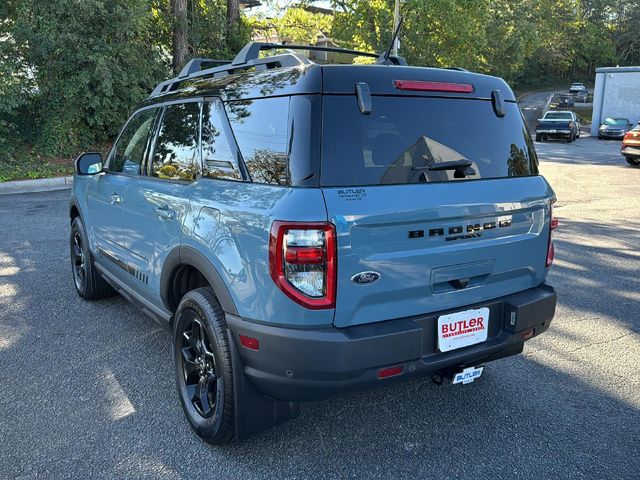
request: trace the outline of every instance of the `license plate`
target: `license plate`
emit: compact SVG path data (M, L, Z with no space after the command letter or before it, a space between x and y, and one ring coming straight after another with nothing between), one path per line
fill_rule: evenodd
M487 340L489 316L490 312L488 308L484 307L479 309L473 309L440 316L437 321L438 337L438 350L442 352L450 351L483 342Z
M473 381L481 376L484 367L468 367L457 373L453 376L452 384L456 384L460 383L465 384L472 383Z

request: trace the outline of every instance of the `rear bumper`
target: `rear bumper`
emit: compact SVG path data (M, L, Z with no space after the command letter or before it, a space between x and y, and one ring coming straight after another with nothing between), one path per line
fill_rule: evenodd
M259 340L259 351L239 347L245 376L261 393L283 401L303 401L320 399L336 393L355 391L414 377L485 362L520 353L523 347L522 331L534 327L534 336L547 330L555 312L556 294L554 288L543 284L538 287L480 304L460 307L456 311L479 307L488 307L490 311L488 339L483 343L443 353L437 351L436 326L437 317L453 311L444 311L422 316L386 321L340 329L332 327L311 330L276 327L247 321L235 316L227 315L227 323L237 346L240 333ZM378 369L398 365L403 367L403 374L381 380L377 378Z
M573 130L567 129L542 129L540 130L536 130L536 135L541 135L547 137L555 138L566 137L570 137L574 133Z

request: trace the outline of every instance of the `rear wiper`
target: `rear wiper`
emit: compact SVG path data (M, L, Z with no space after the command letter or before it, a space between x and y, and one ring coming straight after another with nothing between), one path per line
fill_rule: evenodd
M455 170L454 174L454 178L464 178L468 176L477 174L473 168L471 168L474 162L464 159L460 160L436 163L422 167L413 167L413 170L425 170L436 171Z
M457 170L460 169L465 169L472 166L473 162L466 160L462 159L462 160L443 162L432 164L425 168L432 171Z

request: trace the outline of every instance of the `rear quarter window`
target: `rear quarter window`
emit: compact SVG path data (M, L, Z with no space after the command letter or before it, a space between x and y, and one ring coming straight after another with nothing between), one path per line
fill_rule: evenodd
M280 185L289 185L288 164L288 152L287 131L290 97L275 97L254 100L232 101L225 104L228 117L242 157L253 182Z
M481 179L534 175L538 173L535 152L517 104L505 102L505 116L501 118L495 115L491 101L448 98L373 96L371 115L360 114L355 96L327 96L323 99L323 127L321 185L328 186L402 184ZM447 161L455 165L468 164L469 168L445 168Z

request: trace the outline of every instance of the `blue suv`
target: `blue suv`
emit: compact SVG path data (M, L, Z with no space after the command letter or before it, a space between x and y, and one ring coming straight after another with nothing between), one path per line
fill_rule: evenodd
M87 301L119 293L173 333L177 390L187 418L198 435L214 444L243 438L297 415L300 402L428 375L438 382L468 383L479 377L486 362L522 352L524 341L546 331L555 313L556 292L544 282L553 259L553 191L538 171L537 156L512 91L502 79L458 70L409 67L402 58L347 51L340 52L375 57L369 65L321 64L295 52L294 46L251 43L229 64L211 66L211 60L195 59L175 78L161 83L125 124L106 160L91 152L78 156L71 200L71 263L76 290ZM275 55L263 57L260 52L277 48Z

